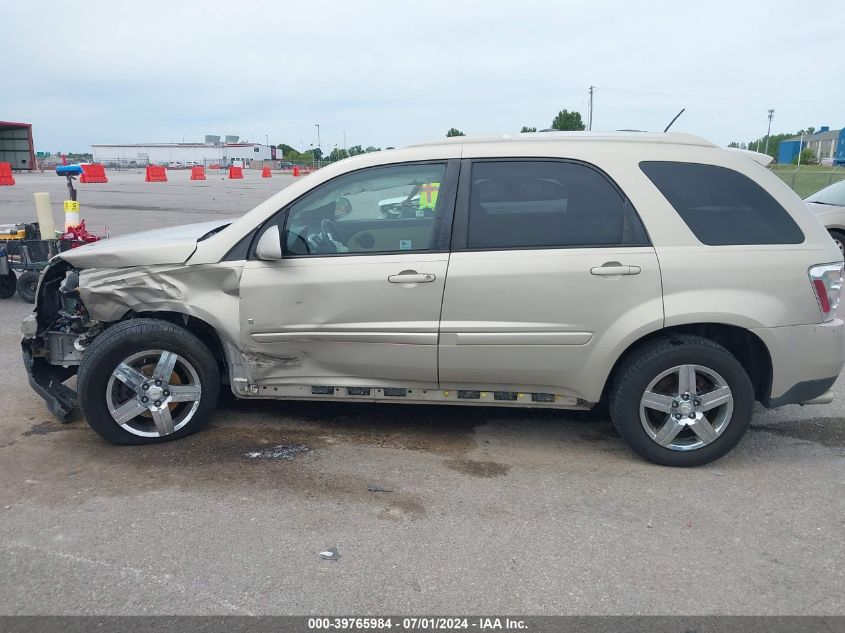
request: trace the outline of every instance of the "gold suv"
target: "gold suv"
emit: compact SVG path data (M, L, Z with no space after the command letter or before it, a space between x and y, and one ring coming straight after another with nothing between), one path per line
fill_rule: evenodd
M619 432L641 456L663 465L690 466L710 462L733 448L749 426L754 400L768 407L827 402L845 359L842 321L835 316L844 267L839 250L803 202L751 152L729 151L688 135L633 133L538 133L490 137L461 137L345 159L297 181L240 218L114 238L61 254L51 262L39 285L36 310L24 322L24 359L32 386L60 418L78 404L92 428L112 443L140 444L178 438L198 430L215 406L221 387L241 398L427 403L587 410L604 401ZM62 383L77 373L77 392Z

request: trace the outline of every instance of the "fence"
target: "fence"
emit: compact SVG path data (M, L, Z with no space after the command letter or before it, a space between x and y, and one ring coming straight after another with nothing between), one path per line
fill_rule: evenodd
M791 168L786 170L776 169L772 171L779 177L797 193L800 197L804 198L834 183L845 179L845 169L828 169L824 171L819 170L819 167L809 166L796 169Z

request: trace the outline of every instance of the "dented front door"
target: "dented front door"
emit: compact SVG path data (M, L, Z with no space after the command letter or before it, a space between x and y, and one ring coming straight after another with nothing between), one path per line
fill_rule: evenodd
M437 347L439 319L448 259L448 253L405 253L401 254L295 258L275 262L247 261L241 281L241 326L243 350L250 373L259 385L301 385L435 388L437 381Z

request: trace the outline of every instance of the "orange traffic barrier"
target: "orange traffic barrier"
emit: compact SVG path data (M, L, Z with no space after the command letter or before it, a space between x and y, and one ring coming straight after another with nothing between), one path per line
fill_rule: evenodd
M194 181L197 180L206 180L205 170L203 166L193 166L191 169L191 175L190 180Z
M107 183L108 181L105 173L103 164L92 164L82 165L83 174L80 177L80 183Z
M166 168L162 166L147 166L146 171L145 182L167 182Z
M271 171L269 167L263 167L261 176L263 177L261 178L271 178Z
M243 171L241 167L230 166L229 171L229 179L243 179Z
M297 177L300 175L300 171L298 166L295 165L293 168L293 174L291 174L295 177Z
M7 185L15 185L15 180L11 171L11 163L4 162L0 162L0 186Z

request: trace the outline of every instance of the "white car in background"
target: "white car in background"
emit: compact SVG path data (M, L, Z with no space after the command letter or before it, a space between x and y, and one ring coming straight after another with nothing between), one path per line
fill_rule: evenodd
M805 201L828 231L839 248L841 253L845 254L845 179L827 187L807 197Z
M413 217L419 206L420 194L416 193L409 196L401 196L379 200L378 205L379 211L383 217L388 218Z

